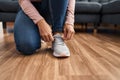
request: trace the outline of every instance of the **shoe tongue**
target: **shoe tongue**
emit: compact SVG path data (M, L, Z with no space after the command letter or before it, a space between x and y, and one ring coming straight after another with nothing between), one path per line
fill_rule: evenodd
M59 34L55 34L54 37L61 37L61 35Z
M63 44L64 42L60 34L56 34L55 36L54 34L55 42L55 43L59 44Z

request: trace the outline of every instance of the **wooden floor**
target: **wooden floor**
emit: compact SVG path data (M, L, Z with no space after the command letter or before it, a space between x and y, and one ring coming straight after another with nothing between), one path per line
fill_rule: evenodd
M88 33L76 33L76 34L73 39L73 40L66 42L70 50L71 54L72 55L68 58L56 58L52 56L52 52L50 49L42 48L39 52L35 54L30 56L26 56L22 55L18 52L16 50L14 41L13 34L9 35L5 34L4 35L3 37L0 37L0 80L120 80L120 36L118 36L111 34L103 34L99 33L95 35Z

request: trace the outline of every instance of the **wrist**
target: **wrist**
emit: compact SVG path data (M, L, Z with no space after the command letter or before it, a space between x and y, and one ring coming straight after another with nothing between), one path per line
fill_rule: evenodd
M46 23L45 19L42 19L38 21L37 24L38 28L40 28L46 25Z
M46 22L44 19L42 19L38 21L37 24L38 25L42 24Z

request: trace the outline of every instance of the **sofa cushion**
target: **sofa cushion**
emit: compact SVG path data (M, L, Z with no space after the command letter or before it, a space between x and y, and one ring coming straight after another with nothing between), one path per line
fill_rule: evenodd
M112 0L101 0L98 2L103 3L107 3Z
M15 21L16 15L16 13L6 13L2 12L4 13L0 13L0 21L6 22L9 21Z
M5 12L17 12L17 11L19 7L18 1L16 0L0 0L0 11Z
M87 2L97 2L102 3L106 3L110 1L114 1L112 0L77 0L75 1Z
M100 21L100 15L98 14L90 15L92 14L76 14L75 17L75 23L99 23Z
M116 15L112 14L105 14L107 15L103 15L101 19L102 24L103 23L107 23L108 25L108 23L112 24L116 24L120 25L120 14L114 14Z
M103 14L109 14L120 13L120 0L114 0L116 1L112 1L108 3L103 4L102 11Z
M75 11L77 13L100 13L101 7L102 5L100 3L96 2L78 2L80 1L76 2Z

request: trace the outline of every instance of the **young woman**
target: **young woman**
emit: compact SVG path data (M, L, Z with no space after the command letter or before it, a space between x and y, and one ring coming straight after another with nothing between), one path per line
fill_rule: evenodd
M41 39L47 42L52 42L53 54L56 57L66 57L70 56L70 53L68 48L64 42L64 40L69 40L73 37L74 33L74 16L75 0L19 0L19 3L21 8L17 15L15 22L14 31L14 35L16 46L18 51L22 52L24 54L32 54L38 49L41 47ZM52 27L49 26L52 25ZM63 34L63 38L62 36Z

